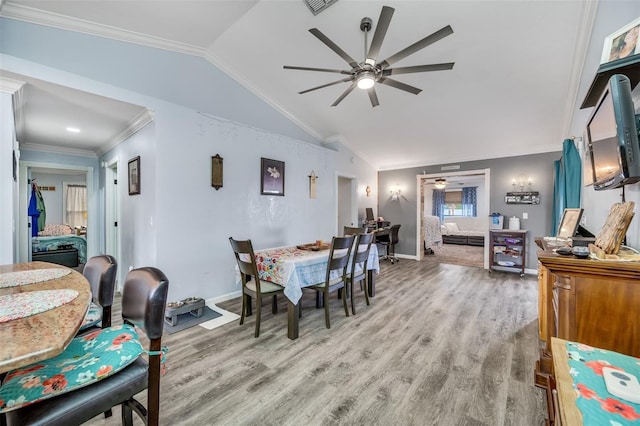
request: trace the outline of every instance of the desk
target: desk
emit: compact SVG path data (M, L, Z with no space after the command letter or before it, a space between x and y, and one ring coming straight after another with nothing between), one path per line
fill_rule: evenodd
M66 348L77 332L83 320L91 299L89 282L78 272L72 270L69 274L56 279L20 286L0 288L0 296L33 291L63 289L70 289L78 291L78 297L68 303L53 309L35 315L0 323L0 373L56 356ZM59 268L68 269L63 266L44 262L26 263L0 266L0 274L6 273L40 269Z
M262 280L276 283L284 287L284 293L288 300L288 338L293 339L298 339L299 302L302 296L302 288L317 284L325 280L328 260L329 250L316 251L302 250L295 247L281 247L279 248L267 249L256 251L255 255L259 278ZM377 247L372 243L367 264L369 293L373 297L375 293L375 273L379 272L379 264Z

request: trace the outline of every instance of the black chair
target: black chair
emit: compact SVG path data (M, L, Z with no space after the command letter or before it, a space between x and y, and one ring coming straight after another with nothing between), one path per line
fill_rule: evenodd
M90 284L92 296L92 305L89 309L89 314L96 309L101 309L100 322L100 328L106 328L111 326L112 316L111 312L112 308L115 290L117 269L117 263L114 257L109 255L100 255L90 258L86 263L83 270L84 276ZM83 335L93 331L98 328L97 324L93 325L91 320L87 317L85 320L86 324L82 325L78 334Z
M346 288L349 259L355 236L347 236L343 237L333 237L327 267L325 281L309 287L322 294L325 311L325 318L326 328L330 328L329 305L329 293L335 291ZM345 313L348 318L349 315L346 297L342 297ZM335 278L330 278L334 271L338 273Z
M376 244L379 244L385 247L386 254L379 259L383 260L389 260L392 264L399 260L395 255L395 246L399 241L398 233L401 226L400 224L396 224L391 227L388 235L381 235L376 238Z
M244 324L245 314L251 315L251 302L249 298L252 297L256 299L256 319L254 336L259 338L262 300L262 296L273 296L272 305L272 313L277 314L277 295L284 293L284 287L267 281L262 281L259 279L255 260L255 256L251 240L234 240L231 236L229 240L233 249L241 276L242 286L242 311L240 321L240 325Z
M367 277L367 266L370 249L375 236L373 233L365 234L362 233L357 235L351 266L351 270L347 278L349 286L348 292L350 292L352 313L355 315L354 293L355 293L354 283L359 282L361 283L361 288L364 289L366 304L370 305L368 294Z
M144 331L149 340L149 362L140 356L128 366L112 375L94 383L59 396L32 404L6 413L7 426L46 425L56 425L65 426L81 424L117 405L122 405L122 425L132 425L132 409L140 416L146 425L158 426L159 416L159 399L162 349L161 342L169 281L160 270L150 267L145 267L132 270L127 274L122 295L122 316L125 323L135 325ZM147 409L134 399L135 395L147 388Z

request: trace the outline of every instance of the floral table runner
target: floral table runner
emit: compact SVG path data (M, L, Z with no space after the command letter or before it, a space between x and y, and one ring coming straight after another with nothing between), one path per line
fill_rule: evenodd
M4 288L24 285L56 279L60 278L69 274L72 270L61 268L51 268L47 269L41 269L12 272L0 274L0 288Z
M76 290L66 289L61 289L57 290L47 290L18 293L4 296L0 296L0 323L1 323L38 314L63 305L70 302L76 298L79 294Z
M592 425L640 425L640 404L636 404L614 396L607 391L602 372L603 367L609 367L625 371L640 378L640 358L636 358L615 352L597 348L574 342L567 342L568 363L577 397L576 403L583 416L585 426Z

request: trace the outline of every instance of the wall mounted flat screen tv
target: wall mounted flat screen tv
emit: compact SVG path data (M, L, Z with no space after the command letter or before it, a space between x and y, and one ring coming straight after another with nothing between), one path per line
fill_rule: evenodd
M638 143L638 133L631 91L630 81L625 75L615 74L610 79L599 99L587 123L586 133L593 173L593 184L595 190L603 190L616 188L640 181L640 147Z

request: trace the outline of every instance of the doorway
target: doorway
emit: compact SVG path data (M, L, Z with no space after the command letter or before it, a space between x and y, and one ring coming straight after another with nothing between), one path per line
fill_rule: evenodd
M357 189L357 179L352 176L337 175L336 182L336 194L337 200L336 204L337 208L336 216L337 220L336 227L336 235L342 235L345 226L352 227L358 227L357 197L355 196Z
M61 164L43 163L27 161L20 161L19 174L19 185L18 189L19 199L16 207L18 220L17 244L18 262L29 262L31 258L31 251L32 243L31 236L30 219L28 215L28 205L31 193L30 179L33 169L41 173L70 174L84 174L87 190L87 258L93 256L98 247L97 224L98 208L94 188L94 168ZM63 186L60 185L60 192Z
M118 224L119 224L120 213L119 208L118 163L117 159L115 159L105 164L105 234L106 254L112 255L116 259L120 259L120 236ZM116 277L116 290L122 291L123 275L123 268L120 268Z
M488 217L490 202L490 169L480 169L482 170L463 171L446 173L417 175L417 192L419 195L419 201L417 204L417 218L419 226L417 228L416 245L417 260L422 260L424 256L423 238L425 230L425 215L431 215L431 196L435 179L442 179L446 180L448 185L457 186L459 187L461 183L472 181L482 186L483 189L479 195L477 217ZM488 221L484 237L483 264L484 269L489 269L488 232Z

